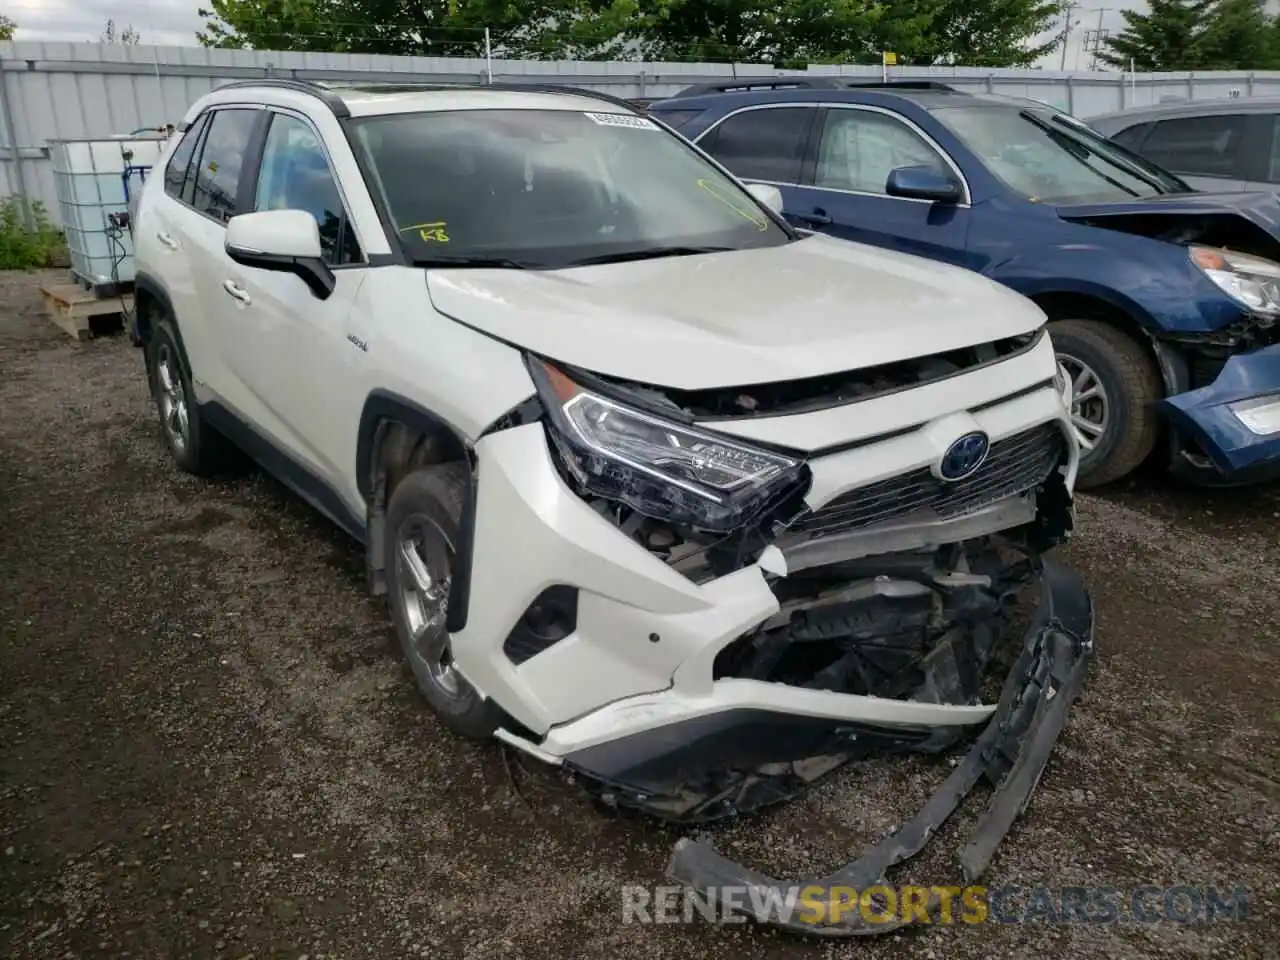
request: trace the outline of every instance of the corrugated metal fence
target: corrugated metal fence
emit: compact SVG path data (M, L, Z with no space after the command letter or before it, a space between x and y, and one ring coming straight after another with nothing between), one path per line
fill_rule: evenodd
M668 96L693 83L732 76L760 76L778 72L765 65L694 63L486 60L472 59L205 49L200 47L167 47L56 43L0 43L0 196L23 196L42 203L56 219L55 193L46 144L51 139L110 136L177 121L197 97L230 80L273 76L320 80L413 80L485 82L491 67L493 80L574 84L626 97ZM963 68L891 68L893 78L938 78L966 90L1036 98L1084 118L1135 105L1149 105L1165 99L1210 99L1280 94L1280 73L1119 74ZM809 72L879 77L879 67L814 67Z

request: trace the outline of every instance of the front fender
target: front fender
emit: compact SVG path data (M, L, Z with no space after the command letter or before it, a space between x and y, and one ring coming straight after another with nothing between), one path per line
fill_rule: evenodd
M1070 294L1091 297L1125 313L1153 335L1214 330L1239 320L1240 310L1194 267L1181 248L1162 243L1168 250L1128 250L1110 246L1079 243L1064 243L1033 248L991 265L983 273L1030 298L1050 294Z

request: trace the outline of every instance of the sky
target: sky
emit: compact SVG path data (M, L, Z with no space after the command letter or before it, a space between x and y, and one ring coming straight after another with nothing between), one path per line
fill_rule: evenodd
M107 20L114 19L119 29L131 25L140 33L142 44L190 45L195 43L194 33L202 24L196 12L200 0L11 0L0 0L0 10L18 23L18 40L81 41L98 39ZM1080 0L1073 16L1074 27L1066 51L1066 70L1089 70L1091 56L1083 47L1085 31L1098 28L1100 15L1103 29L1117 34L1123 26L1120 9L1146 7L1142 0ZM1041 65L1047 69L1058 69L1062 63L1062 54L1060 49L1042 60Z

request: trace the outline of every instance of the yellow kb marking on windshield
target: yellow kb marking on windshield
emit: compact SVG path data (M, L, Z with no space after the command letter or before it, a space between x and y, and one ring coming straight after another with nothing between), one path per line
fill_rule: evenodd
M715 184L705 179L698 179L697 185L741 216L755 224L758 230L763 231L768 229L768 219L756 212L744 208L731 199L720 193Z
M416 230L421 239L425 242L435 242L446 243L450 242L447 233L447 223L443 221L434 221L436 222L422 223L408 226L400 229L399 233L405 233Z

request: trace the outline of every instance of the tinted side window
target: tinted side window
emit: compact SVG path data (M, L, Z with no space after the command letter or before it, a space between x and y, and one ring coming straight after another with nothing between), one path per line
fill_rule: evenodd
M1273 183L1280 183L1280 116L1274 116L1270 118L1271 130L1269 141L1269 154L1267 158L1267 181Z
M1246 117L1238 115L1179 118L1157 121L1143 144L1142 152L1148 159L1175 172L1213 176L1236 177L1240 168L1240 147L1246 127Z
M883 114L863 110L831 109L825 119L818 153L815 186L883 195L890 172L896 168L907 166L928 166L942 173L947 173L947 167L937 152L922 138L903 122Z
M722 122L715 130L715 138L706 149L739 178L788 183L798 182L805 138L815 110L809 107L758 108L737 114Z
M234 214L243 158L247 152L254 125L262 112L254 109L231 108L218 110L213 114L201 153L195 181L193 206L217 221L225 223Z
M207 114L200 117L181 137L165 169L165 192L175 198L180 198L191 160L208 119Z
M1116 133L1110 139L1127 149L1138 152L1145 136L1152 124L1148 122L1130 126Z
M360 261L360 251L323 149L314 130L305 122L289 115L274 114L267 134L256 189L254 210L302 209L317 220L325 262L335 265Z

